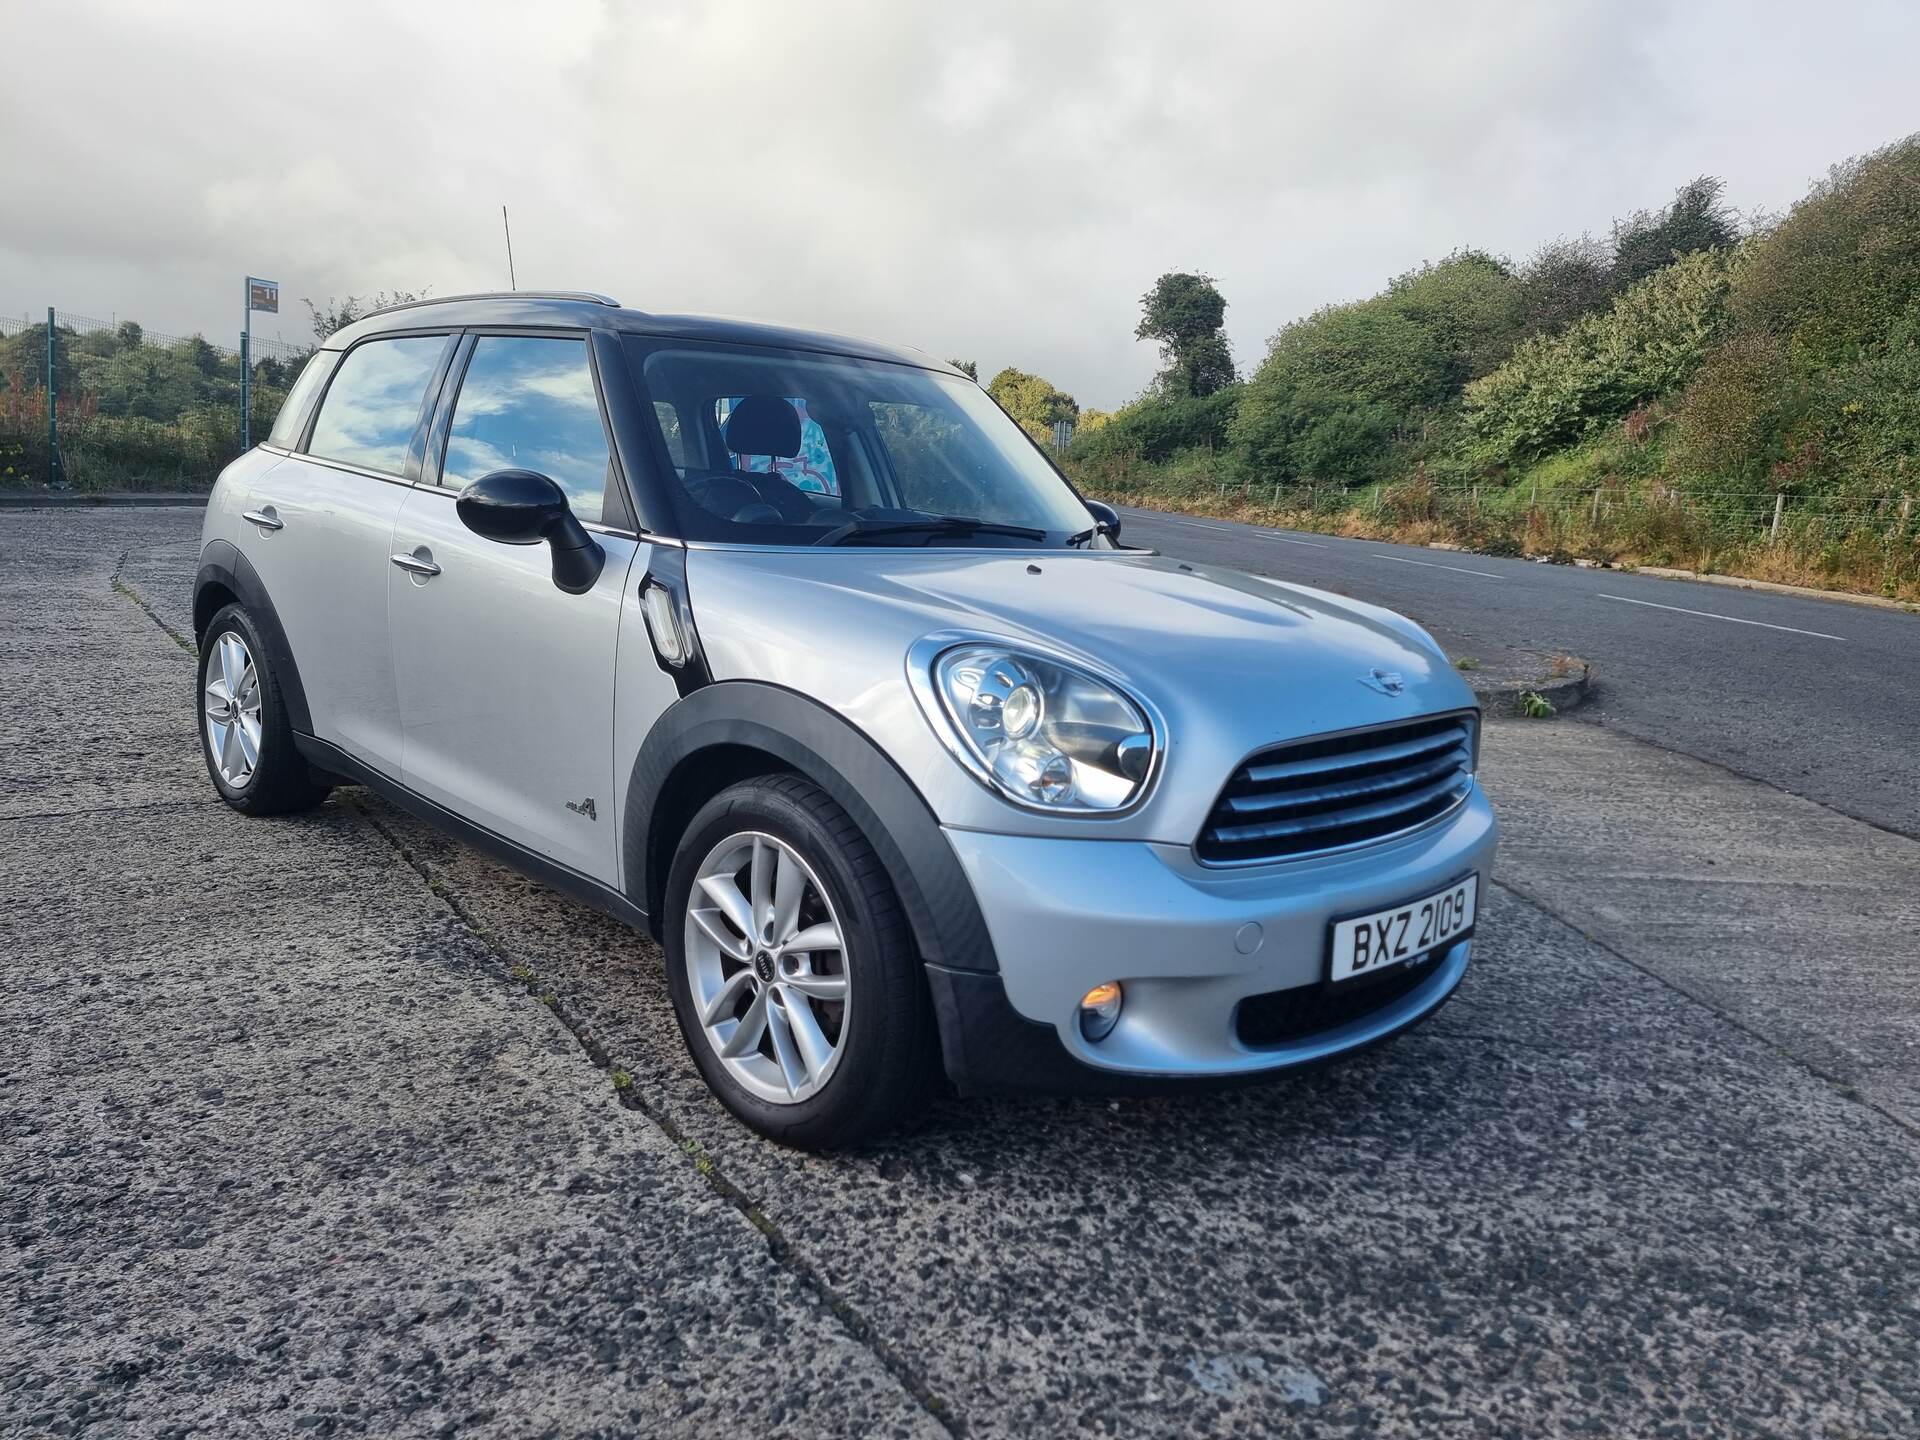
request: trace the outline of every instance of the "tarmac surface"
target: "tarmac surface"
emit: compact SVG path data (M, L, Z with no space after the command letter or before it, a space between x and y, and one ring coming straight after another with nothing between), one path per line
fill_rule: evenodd
M350 790L303 818L250 821L217 802L196 749L187 613L199 515L135 510L0 514L0 1016L0 1137L0 1434L193 1435L1029 1434L1395 1436L1908 1436L1920 1432L1920 1010L1914 996L1920 844L1610 729L1569 721L1491 725L1483 773L1507 831L1468 981L1424 1029L1349 1063L1254 1090L1176 1100L938 1102L911 1131L860 1155L808 1157L758 1141L709 1099L681 1046L653 943Z
M1128 509L1123 540L1178 556L1358 596L1409 615L1428 627L1452 655L1498 665L1517 652L1532 659L1566 650L1592 663L1597 684L1581 718L1720 765L1906 835L1920 839L1920 614L1814 598L1655 578L1644 575L1256 527L1219 520Z

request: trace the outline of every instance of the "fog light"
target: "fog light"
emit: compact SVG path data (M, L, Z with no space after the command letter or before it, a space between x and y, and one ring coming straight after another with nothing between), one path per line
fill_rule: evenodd
M1105 982L1090 989L1082 999L1079 1015L1082 1032L1087 1040L1098 1043L1114 1030L1121 1012L1123 1001L1122 986L1117 982Z

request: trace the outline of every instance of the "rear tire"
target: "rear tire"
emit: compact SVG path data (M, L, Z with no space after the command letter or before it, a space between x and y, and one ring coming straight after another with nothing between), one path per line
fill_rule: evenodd
M707 1084L734 1115L772 1140L804 1149L845 1149L873 1139L923 1107L937 1073L938 1039L921 965L902 909L879 859L857 825L824 791L803 777L788 774L754 778L723 791L697 813L680 839L668 879L663 929L669 986L684 1042Z
M201 636L198 666L199 731L203 756L217 791L230 807L250 815L287 814L311 809L326 799L330 786L317 780L296 747L280 685L258 631L242 605L229 604L216 613Z

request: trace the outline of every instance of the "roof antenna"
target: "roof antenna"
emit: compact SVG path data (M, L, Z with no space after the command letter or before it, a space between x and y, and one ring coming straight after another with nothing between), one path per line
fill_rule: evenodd
M507 257L509 262L510 282L510 289L517 291L517 282L515 278L511 241L510 225L508 219L507 207L504 203L501 207L502 211L503 229L505 234Z

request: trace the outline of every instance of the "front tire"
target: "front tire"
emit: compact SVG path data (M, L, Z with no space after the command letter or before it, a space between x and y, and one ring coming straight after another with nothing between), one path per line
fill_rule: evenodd
M285 814L309 809L324 801L330 787L316 781L296 747L279 683L255 625L243 607L232 603L216 613L201 637L198 665L200 733L203 755L217 792L234 809L253 815Z
M847 813L813 783L797 775L774 775L742 782L717 795L694 817L680 841L668 878L664 930L669 986L683 1038L706 1083L733 1113L764 1136L807 1150L855 1146L890 1129L923 1104L936 1071L938 1041L919 961L904 914L875 852Z

